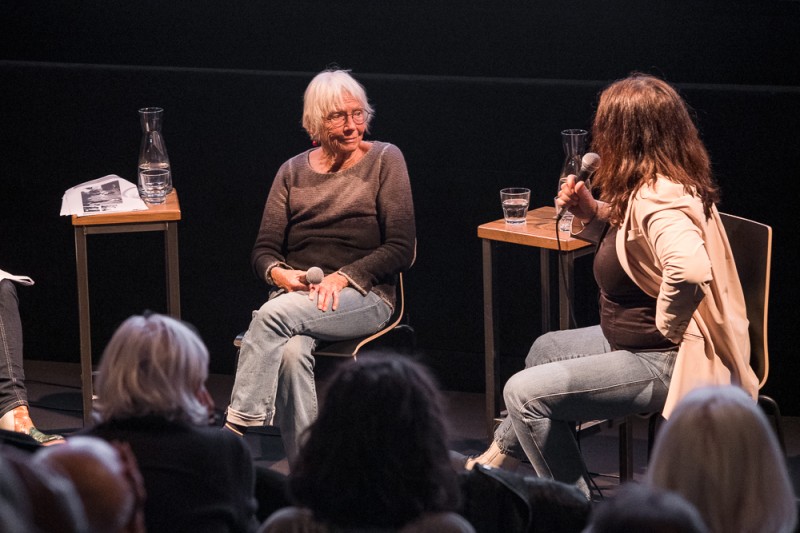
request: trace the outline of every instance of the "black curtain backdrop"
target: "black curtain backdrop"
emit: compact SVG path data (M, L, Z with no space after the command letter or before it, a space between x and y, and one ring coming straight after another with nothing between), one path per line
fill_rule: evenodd
M266 289L250 270L249 254L272 177L283 161L310 146L300 122L303 89L314 74L332 63L348 69L364 84L377 111L370 137L395 143L404 151L410 171L418 224L418 260L407 278L407 300L420 354L448 389L472 391L483 388L483 342L480 244L475 227L501 216L497 191L504 186L530 186L535 206L551 203L562 158L559 130L589 127L598 92L611 81L636 70L657 74L675 84L694 110L724 195L720 210L768 223L774 230L770 331L771 375L766 389L789 414L800 414L793 385L800 369L791 343L798 292L795 278L793 157L800 142L800 2L772 0L720 2L628 1L456 2L294 2L278 5L245 1L95 1L51 3L11 0L0 4L0 142L2 157L0 268L33 276L34 287L20 288L27 358L77 362L79 358L75 257L71 221L58 215L62 193L76 184L113 173L134 182L141 133L136 110L147 105L165 108L164 134L184 217L179 226L183 318L197 326L212 352L212 372L233 373L233 337L247 326L251 310L262 303ZM89 255L93 346L96 360L117 324L136 311L166 311L162 237L157 233L89 236ZM517 371L539 330L538 261L536 251L506 245L499 252L502 374ZM596 292L588 258L576 267L576 318L581 326L596 322Z

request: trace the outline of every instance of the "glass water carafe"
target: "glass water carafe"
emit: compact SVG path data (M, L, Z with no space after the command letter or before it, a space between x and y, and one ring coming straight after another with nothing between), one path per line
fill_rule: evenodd
M565 155L565 157L560 174L556 196L560 192L562 184L565 182L568 175L572 174L577 176L580 172L582 164L582 158L586 150L588 131L581 129L566 129L561 132L562 143ZM562 231L569 231L572 224L572 215L567 210L559 222L559 229Z
M588 131L580 129L568 129L561 132L562 141L565 157L560 176L559 189L567 175L573 174L577 176L580 172L582 163L582 158L586 151Z
M157 194L162 197L173 190L170 164L162 133L163 115L163 109L158 107L147 107L138 110L142 129L142 138L138 162L138 185L140 196L147 202L147 198ZM164 190L152 191L152 180L148 180L148 175L159 173L164 179L158 181L158 187Z

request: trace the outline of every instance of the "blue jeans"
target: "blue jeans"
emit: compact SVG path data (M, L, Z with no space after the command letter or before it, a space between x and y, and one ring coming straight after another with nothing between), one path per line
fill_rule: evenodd
M373 333L386 324L391 314L391 307L371 291L365 296L349 286L340 292L337 311L320 311L305 291L274 294L260 309L254 312L249 328L242 341L230 405L227 410L227 421L244 426L260 426L273 424L279 427L287 456L291 462L297 454L301 434L317 416L317 400L314 377L314 359L312 352L318 340L327 341L343 340Z
M526 359L526 368L510 378L503 389L508 416L495 431L494 440L504 453L521 458L524 452L538 476L574 484L589 497L585 466L574 435L574 422L618 418L633 414L660 411L665 402L677 351L649 352L612 351L599 326L551 332L540 336L534 343Z
M28 405L26 390L24 384L22 327L18 307L18 297L14 283L7 279L0 281L0 416L21 405Z

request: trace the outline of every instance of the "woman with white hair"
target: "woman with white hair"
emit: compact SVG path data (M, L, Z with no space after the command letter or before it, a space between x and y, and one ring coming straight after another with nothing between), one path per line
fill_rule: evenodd
M737 386L719 386L694 389L683 398L659 432L645 479L645 484L677 492L697 508L712 533L732 532L765 533L793 532L797 521L797 504L782 451L766 417L749 395Z
M374 113L363 88L346 70L325 70L313 78L304 95L303 125L315 146L283 163L272 183L251 258L255 273L271 287L269 299L254 315L242 342L230 405L227 410L225 428L240 435L253 426L278 425L290 464L296 458L299 436L317 416L313 350L318 341L337 341L370 334L384 326L393 312L398 274L411 265L414 255L415 231L414 212L407 168L401 151L390 143L363 140ZM320 267L325 275L318 283L305 277L309 267Z
M128 318L115 332L104 352L95 386L97 397L94 416L98 424L85 433L109 440L129 443L141 471L146 491L145 518L147 531L251 531L255 524L254 471L249 450L241 439L210 426L214 405L205 385L208 374L209 353L199 336L186 324L164 315L146 314Z

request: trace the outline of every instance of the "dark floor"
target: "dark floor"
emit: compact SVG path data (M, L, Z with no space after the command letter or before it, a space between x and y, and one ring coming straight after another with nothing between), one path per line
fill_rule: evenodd
M36 361L25 361L26 379L33 422L43 431L67 434L82 429L82 412L80 390L80 364ZM484 394L444 391L451 428L451 449L462 454L469 455L483 450L488 442L484 421ZM589 471L593 473L596 484L604 495L612 495L619 482L618 443L617 428L604 426L597 433L582 439L581 445ZM277 430L265 428L247 433L246 438L255 461L274 470L285 473L289 470ZM800 495L800 417L783 417L787 450L788 462L796 492ZM634 424L634 479L642 475L646 467L647 432L647 420L637 418ZM233 381L233 376L216 374L209 377L208 386L220 412L227 405Z

